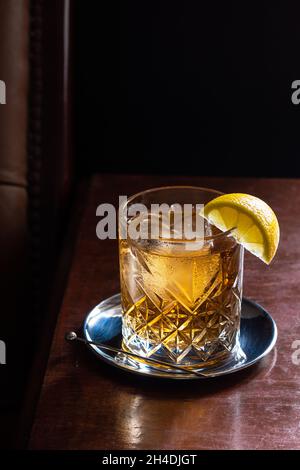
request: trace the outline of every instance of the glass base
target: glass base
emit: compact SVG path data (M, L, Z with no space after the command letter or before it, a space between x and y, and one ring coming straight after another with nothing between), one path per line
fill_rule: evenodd
M235 363L233 364L242 363L246 360L246 356L240 345L239 339L237 340L234 347L230 350L227 349L219 345L204 351L195 352L195 350L185 355L183 359L180 358L180 354L170 354L170 352L166 353L163 347L157 350L155 354L148 355L144 352L146 348L129 348L123 338L122 345L122 349L127 352L131 352L137 354L145 359L146 363L148 358L182 366L189 369L204 370L221 366L230 365L230 363Z
M116 368L136 374L151 377L180 380L202 379L226 375L246 368L256 363L270 352L276 343L277 335L277 329L274 320L262 307L251 301L243 298L241 316L241 323L239 343L233 351L225 357L219 358L218 365L210 365L208 361L198 364L198 368L194 362L191 367L202 373L197 377L193 372L177 370L167 366L153 365L146 358L134 359L121 352L108 351L95 344L87 344L98 358ZM83 332L85 339L89 341L104 343L119 349L122 349L122 313L120 293L104 300L89 313L84 321Z

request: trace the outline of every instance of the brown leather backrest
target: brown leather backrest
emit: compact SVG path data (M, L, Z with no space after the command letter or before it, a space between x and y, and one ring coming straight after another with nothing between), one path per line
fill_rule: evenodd
M28 76L29 70L28 61L29 19L29 0L0 0L0 78L6 84L6 104L0 104L0 244L1 301L0 320L0 332L5 329L5 318L10 317L9 322L12 326L12 317L17 298L17 294L24 281L22 277L26 255L27 213L27 119Z
M1 293L0 316L0 340L5 341L7 351L6 358L6 364L0 366L0 376L1 386L0 406L7 406L9 402L13 403L18 392L17 380L22 374L22 364L26 359L20 359L20 355L15 347L15 338L19 337L28 319L23 309L26 292L26 280L25 271L27 263L27 141L28 84L29 68L28 58L29 28L29 0L0 0L0 78L6 85L6 104L0 104L0 279Z
M26 187L26 161L27 157L26 146L27 111L28 53L28 31L29 27L28 4L28 0L0 0L0 79L4 81L6 85L6 104L0 106L0 185L16 185L20 187Z
M67 223L67 213L73 186L73 169L71 127L72 69L70 65L72 0L0 0L0 78L6 87L6 104L0 104L0 304L0 340L5 341L7 348L6 365L0 364L0 422L3 422L3 409L16 412L19 405L28 371L39 340L43 341L42 327L43 319L47 319L47 311L51 297L57 263L60 254L59 240ZM8 433L2 436L0 427L0 449Z

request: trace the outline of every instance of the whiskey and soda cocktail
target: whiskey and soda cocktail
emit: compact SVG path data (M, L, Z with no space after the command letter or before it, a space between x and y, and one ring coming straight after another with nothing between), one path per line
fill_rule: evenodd
M123 348L141 356L192 367L205 367L214 366L227 360L234 355L242 354L239 343L243 266L243 248L228 232L224 233L206 221L199 213L199 203L204 205L221 194L216 191L192 187L168 187L149 190L131 197L120 210L120 233L126 229L127 236L119 240L121 289L123 316ZM189 217L187 225L193 234L200 218L201 233L196 233L194 239L184 233L185 217ZM169 208L169 218L159 212L153 213L153 209L163 205ZM134 227L143 233L143 237L131 237L129 228ZM173 207L184 208L189 206L193 209L186 215L183 210L179 217ZM138 215L128 215L133 204L140 208ZM157 236L152 237L150 231L154 227ZM176 226L175 220L183 222ZM169 231L164 229L169 222Z

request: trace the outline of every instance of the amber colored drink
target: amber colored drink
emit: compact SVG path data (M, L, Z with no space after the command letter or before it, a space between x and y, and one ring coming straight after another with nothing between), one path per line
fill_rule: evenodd
M120 241L120 266L123 315L123 347L142 356L157 358L178 364L208 366L217 364L227 360L239 347L239 335L241 304L243 261L243 249L231 236L226 236L205 221L205 240L200 248L197 242L181 240L132 240L128 238Z

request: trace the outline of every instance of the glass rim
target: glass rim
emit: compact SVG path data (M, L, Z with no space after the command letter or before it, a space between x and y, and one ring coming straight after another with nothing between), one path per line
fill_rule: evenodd
M152 188L147 189L134 194L128 198L122 209L123 211L135 199L146 194L150 194L156 192L168 190L196 190L214 194L218 197L225 194L224 192L214 189L205 187L189 185L169 185L167 186L160 186ZM235 228L235 226L224 232L221 232L217 234L201 237L197 239L198 242L202 240L205 242L208 242L217 239L224 238L228 237ZM158 239L162 242L170 242L175 244L184 243L193 243L197 240L188 240L168 239L162 237ZM128 225L128 221L125 217L125 224ZM235 240L236 244L238 242Z
M210 188L198 186L188 185L170 185L166 186L160 186L152 188L147 189L134 194L127 199L126 205L128 205L135 198L142 195L164 190L181 189L199 190L216 194L221 195L226 194L223 192Z

